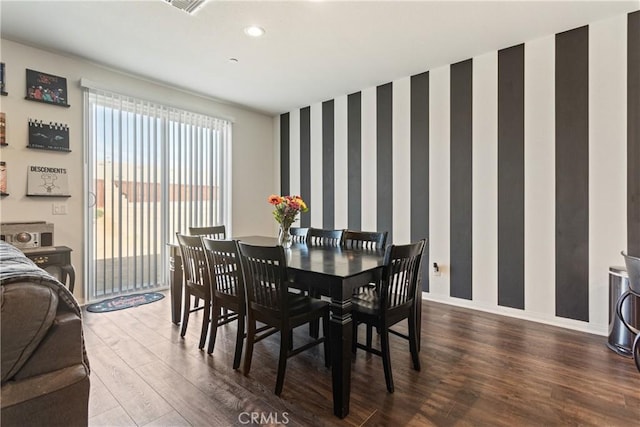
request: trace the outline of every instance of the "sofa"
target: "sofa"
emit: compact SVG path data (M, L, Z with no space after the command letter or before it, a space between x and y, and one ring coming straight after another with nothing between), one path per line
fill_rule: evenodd
M0 240L0 312L1 392L0 423L2 427L17 426L86 426L88 422L88 408L90 384L90 368L84 344L81 309L73 296L65 286L47 272L39 268L18 249Z

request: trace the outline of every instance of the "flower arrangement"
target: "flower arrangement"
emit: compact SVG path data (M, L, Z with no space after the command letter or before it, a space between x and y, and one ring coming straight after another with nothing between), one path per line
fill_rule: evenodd
M306 212L309 210L306 204L300 196L290 196L270 195L267 201L275 207L273 214L275 219L284 229L288 230L295 220L299 212Z

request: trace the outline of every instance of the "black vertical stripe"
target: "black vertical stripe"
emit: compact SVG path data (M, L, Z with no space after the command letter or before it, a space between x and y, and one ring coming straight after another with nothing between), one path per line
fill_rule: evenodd
M290 113L286 113L280 115L280 164L281 186L281 194L289 194L290 188L290 129L289 125L290 121Z
M361 230L361 131L361 91L348 96L347 118L348 136L348 157L347 161L348 169L348 228L355 230Z
M589 179L588 94L588 27L586 26L556 35L555 70L556 178L556 316L585 321L589 321L589 271L588 267L589 245L589 209L588 186Z
M310 114L310 107L300 109L300 182L301 196L305 201L310 209L312 209L311 190L311 178L310 174L311 158L310 141L311 137ZM310 227L310 212L306 213L301 213L300 220L301 227Z
M470 59L450 66L450 111L451 185L450 192L451 196L450 207L451 222L450 237L450 296L472 300L472 60Z
M410 151L411 162L410 166L411 192L411 222L410 226L411 240L414 242L429 236L429 72L411 76L410 101ZM427 244L423 258L422 277L422 289L428 292L430 272L429 264L429 245Z
M524 44L498 51L498 305L524 309Z
M630 255L640 257L640 11L628 14L627 41L627 172L627 250Z
M322 157L323 211L323 229L334 229L335 203L334 166L334 141L335 137L334 126L334 100L322 102Z
M392 200L392 188L393 184L392 173L392 83L388 83L377 87L376 110L377 146L376 152L377 158L377 229L380 231L388 231L389 244L393 242L392 227L393 223L392 210L393 205Z

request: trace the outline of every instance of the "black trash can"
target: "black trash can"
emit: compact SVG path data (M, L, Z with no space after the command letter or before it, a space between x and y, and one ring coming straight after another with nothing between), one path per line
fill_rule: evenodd
M622 322L618 317L616 313L616 308L619 298L625 298L622 307L622 314L626 322L637 329L640 329L640 299L627 292L629 289L629 281L627 272L625 267L619 266L609 267L609 333L607 346L616 353L628 357L632 357L632 353L631 349L635 336Z

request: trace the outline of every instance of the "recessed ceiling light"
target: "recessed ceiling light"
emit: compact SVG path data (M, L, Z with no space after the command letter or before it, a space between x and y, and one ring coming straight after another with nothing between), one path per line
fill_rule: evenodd
M265 31L263 28L256 26L249 26L244 29L244 32L248 35L254 37L259 37L263 35L264 35Z

